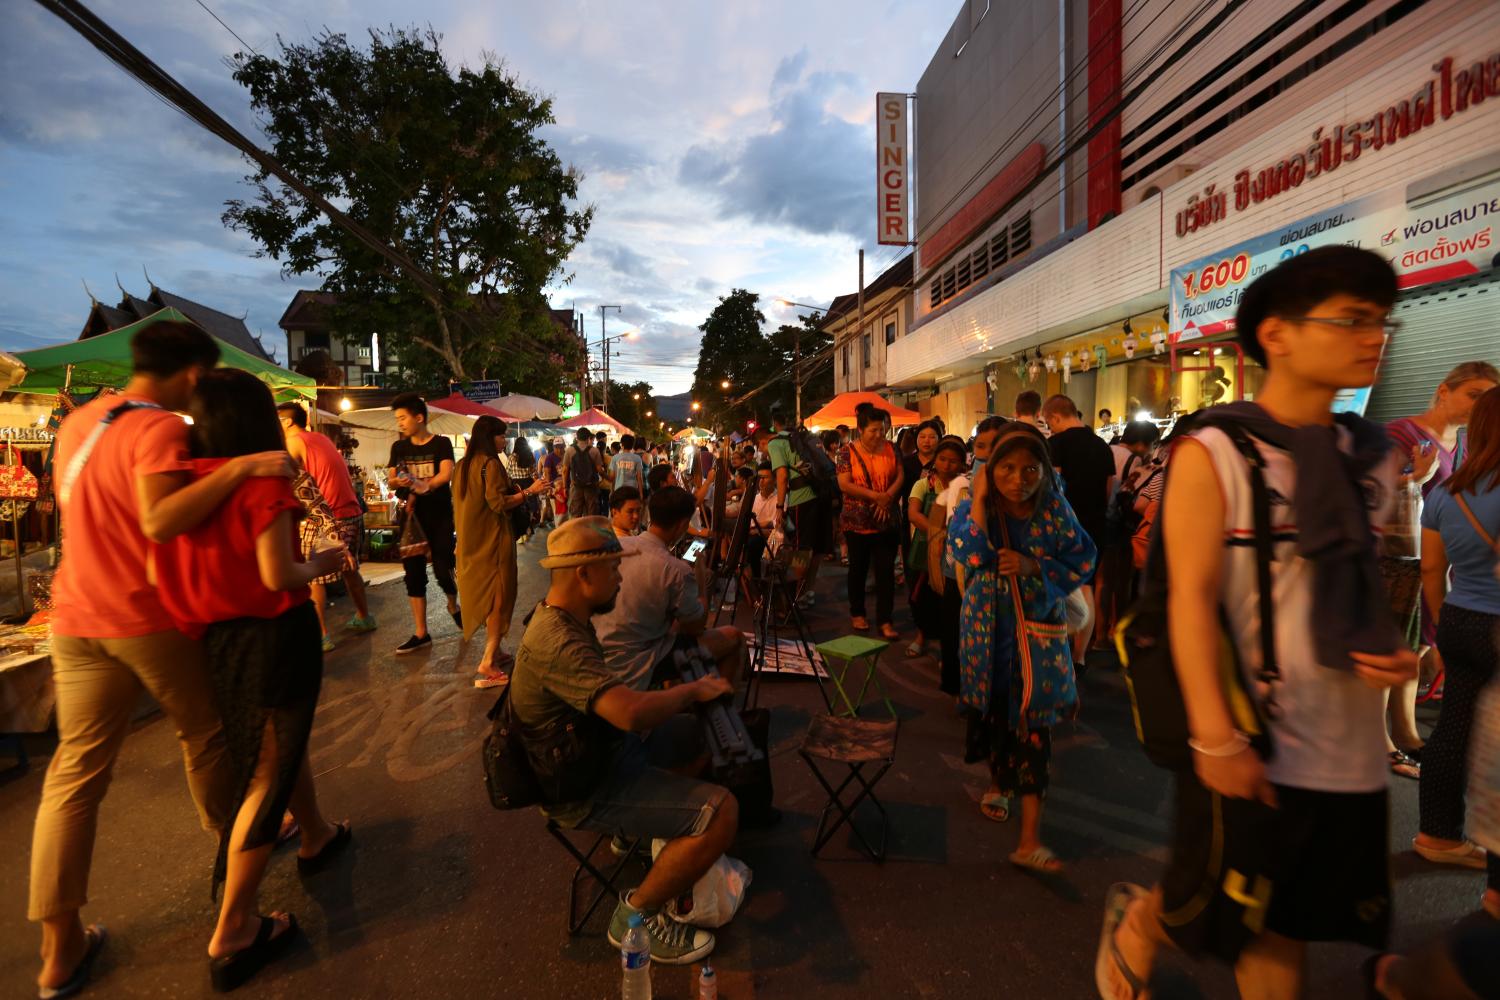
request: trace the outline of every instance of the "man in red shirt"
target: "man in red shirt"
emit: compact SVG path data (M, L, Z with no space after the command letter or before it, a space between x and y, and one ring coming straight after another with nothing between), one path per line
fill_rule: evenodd
M278 405L277 410L289 453L311 477L328 511L326 516L314 517L311 509L303 523L301 537L304 558L310 558L322 535L334 537L346 547L346 562L342 572L313 580L309 586L323 636L323 649L326 653L334 648L326 617L328 584L342 577L358 613L345 625L350 631L367 632L375 630L376 621L369 613L364 581L359 570L358 556L364 532L363 512L344 458L332 441L325 435L307 430L308 417L306 409L300 403L286 402Z
M103 927L83 925L78 913L85 902L98 810L142 689L149 691L168 716L182 745L189 787L205 828L216 833L230 821L235 795L207 668L199 644L176 630L148 577L148 547L191 530L207 517L249 476L290 476L294 469L286 452L269 452L235 458L206 478L192 481L187 424L172 411L185 410L199 375L218 363L218 343L193 324L165 320L145 327L132 338L133 374L122 394L95 399L65 419L55 441L59 508L67 547L55 580L52 653L59 743L45 777L32 846L29 919L43 923L42 968L37 980L44 996L80 990L104 941Z

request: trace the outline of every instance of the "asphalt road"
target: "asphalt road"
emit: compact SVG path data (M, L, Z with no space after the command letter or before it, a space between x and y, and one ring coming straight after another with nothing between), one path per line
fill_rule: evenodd
M720 936L714 959L725 1000L772 998L1094 997L1092 967L1105 891L1117 879L1151 883L1165 855L1168 783L1136 746L1122 685L1108 668L1089 672L1080 722L1056 731L1053 786L1045 820L1046 839L1070 865L1066 877L1040 880L1006 864L1016 829L982 819L976 803L987 782L981 766L965 766L953 701L937 692L932 660L902 660L893 650L880 669L903 720L896 766L878 788L890 816L890 859L880 866L861 858L841 832L818 861L807 854L823 797L795 750L820 697L809 679L772 679L765 684L761 703L772 706L774 775L783 821L769 832L744 834L734 851L755 873L745 907ZM448 616L435 613L432 651L398 659L390 652L408 633L408 610L399 581L371 591L381 626L372 636L346 637L328 658L312 756L327 814L353 820L356 844L344 863L304 883L288 849L276 854L262 892L262 908L294 911L306 932L305 944L238 992L243 997L600 998L619 995L618 957L603 938L607 907L578 938L565 934L564 911L571 864L533 811L498 813L487 805L476 756L492 695L470 688L478 646L463 647ZM208 885L214 845L195 823L172 731L155 715L128 738L102 811L87 918L104 922L113 934L88 995L113 998L209 996L205 949L214 919ZM35 738L32 769L0 783L0 996L32 997L39 932L24 919L32 821L49 747ZM1392 852L1397 884L1397 945L1411 945L1435 935L1477 905L1483 874L1433 869L1408 851L1416 824L1416 784L1393 777ZM1313 950L1310 997L1359 996L1358 948L1320 945ZM1232 996L1226 971L1177 959L1158 969L1156 997ZM845 631L842 569L825 569L811 623L819 640ZM522 550L519 609L529 608L545 590L540 538ZM657 998L694 998L695 970L657 968Z

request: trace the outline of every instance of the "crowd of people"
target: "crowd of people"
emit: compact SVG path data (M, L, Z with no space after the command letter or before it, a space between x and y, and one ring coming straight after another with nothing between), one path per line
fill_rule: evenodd
M1418 1000L1443 983L1494 996L1495 972L1452 941L1406 957L1383 954L1391 921L1387 775L1418 780L1421 824L1412 849L1430 863L1488 871L1481 909L1500 920L1500 691L1492 684L1500 641L1500 373L1487 361L1460 365L1441 383L1428 411L1383 427L1333 408L1338 393L1373 384L1394 323L1395 275L1377 254L1334 246L1291 258L1246 288L1236 320L1241 348L1267 371L1257 399L1181 417L1166 435L1151 421L1131 421L1107 441L1067 395L1020 394L1009 417L986 417L964 438L930 419L893 438L888 411L863 404L852 425L812 434L779 412L753 437L690 450L685 462L642 438L581 431L537 454L498 417L478 418L460 460L448 438L431 433L421 396L399 396L389 476L419 537L402 559L414 630L396 654L427 648L427 565L465 639L486 629L473 685L501 689L546 788L545 814L560 826L611 833L621 851L640 839L664 841L643 881L619 899L607 936L618 947L630 926L647 928L653 962L689 964L713 950L713 933L680 921L667 904L694 884L733 842L742 820L736 797L707 778L708 747L694 707L729 697L750 663L741 629L713 626L699 553L745 521L744 584L752 593L774 559L806 604L824 563L847 562L847 625L932 661L933 683L956 700L964 758L989 769L981 815L1000 824L1019 813L1012 865L1050 875L1066 869L1043 835L1054 728L1079 715L1078 678L1129 645L1156 652L1124 663L1132 675L1159 663L1174 697L1138 707L1147 748L1160 730L1176 761L1170 858L1156 886L1112 886L1094 972L1105 1000L1144 997L1157 956L1169 947L1231 963L1243 997L1298 997L1308 942L1349 940L1377 950L1367 969L1371 995ZM307 752L325 652L335 647L325 587L343 580L356 609L347 630L375 629L358 568L358 504L339 453L251 375L216 368L215 344L192 325L160 322L134 338L135 375L123 393L87 404L65 421L58 440L59 496L68 549L58 576L54 650L60 742L47 774L32 858L30 918L43 924L42 997L69 996L85 983L106 931L81 923L96 817L137 689L150 690L178 730L194 803L221 845L211 881L224 900L208 949L214 986L232 989L283 951L298 929L290 914L259 914L255 894L274 844L299 837L298 869L316 871L350 842L352 826L321 815ZM516 611L518 547L544 526L548 588L512 653L502 649ZM713 659L719 674L686 681L676 665L685 650ZM1442 698L1437 724L1424 744L1414 716L1418 696ZM898 590L910 609L911 631L897 627Z

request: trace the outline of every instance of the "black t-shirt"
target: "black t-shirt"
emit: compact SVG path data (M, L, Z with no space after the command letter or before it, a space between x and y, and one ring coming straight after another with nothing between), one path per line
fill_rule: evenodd
M404 465L409 476L414 479L429 480L437 475L443 461L454 461L454 453L451 441L440 435L433 435L429 441L420 445L413 443L410 439L402 438L392 444L389 465L398 468ZM416 508L424 514L447 512L451 517L452 501L450 486L446 484L415 497ZM405 498L409 491L404 489L397 489L398 496Z
M1107 512L1109 479L1116 473L1112 448L1090 428L1081 426L1053 434L1047 442L1053 461L1063 478L1065 495L1082 525L1097 545L1103 543Z

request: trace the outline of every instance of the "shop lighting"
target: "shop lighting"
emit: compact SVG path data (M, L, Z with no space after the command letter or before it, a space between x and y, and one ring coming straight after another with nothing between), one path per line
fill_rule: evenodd
M699 411L702 405L697 401L693 401L691 405L691 409L695 412Z
M39 428L45 427L49 418L47 414L43 414L36 419L35 426Z
M1134 420L1139 421L1152 421L1154 418L1150 411L1142 410L1136 413Z
M729 380L726 379L721 381L721 389L725 390L729 389L731 384Z
M352 407L352 401L346 396L341 398L339 405L340 411L349 411Z

